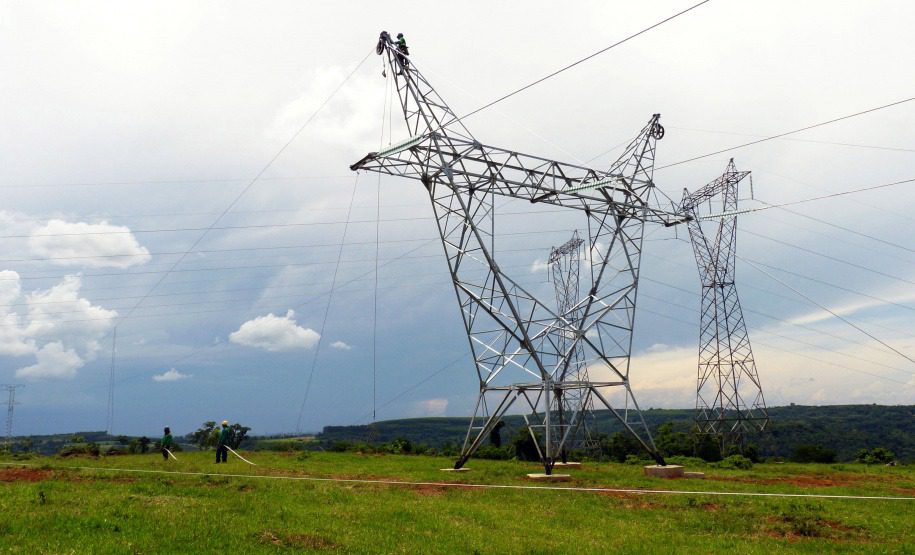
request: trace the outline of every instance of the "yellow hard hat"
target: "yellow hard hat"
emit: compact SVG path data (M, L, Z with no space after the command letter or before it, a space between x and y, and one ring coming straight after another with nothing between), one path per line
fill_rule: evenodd
M222 426L228 426L229 424L228 420L223 420L222 422Z

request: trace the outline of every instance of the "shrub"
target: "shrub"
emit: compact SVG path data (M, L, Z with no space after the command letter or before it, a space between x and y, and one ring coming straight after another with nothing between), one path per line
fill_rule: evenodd
M753 468L753 462L748 458L739 454L735 454L729 456L718 462L713 464L713 467L725 469L736 469L747 470Z

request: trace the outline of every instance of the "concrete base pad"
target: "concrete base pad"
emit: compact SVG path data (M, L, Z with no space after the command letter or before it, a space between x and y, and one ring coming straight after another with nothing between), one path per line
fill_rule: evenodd
M470 469L466 467L462 467L457 469L453 468L444 468L440 469L441 471L448 472L466 472L470 470Z
M526 475L528 479L539 481L570 481L570 475L566 474L552 474L548 475L544 473L531 473Z
M554 462L554 468L581 468L581 462L574 462L570 461L565 463L561 462Z
M684 467L679 465L668 465L664 466L656 465L646 465L644 468L644 472L646 476L666 478L676 478L683 477L684 473Z
M683 475L684 478L693 479L705 479L705 473L701 472L684 472Z

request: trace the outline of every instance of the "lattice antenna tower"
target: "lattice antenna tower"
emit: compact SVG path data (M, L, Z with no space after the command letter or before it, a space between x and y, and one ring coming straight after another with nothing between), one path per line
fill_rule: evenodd
M658 114L653 115L610 169L594 169L529 155L480 143L386 32L382 32L377 48L393 78L410 137L379 152L370 153L350 167L354 171L365 170L418 179L428 191L473 358L480 391L456 467L461 468L507 412L516 404L526 421L546 473L550 475L556 458L567 448L583 416L581 408L593 403L609 410L659 464L664 464L631 390L629 366L642 242L646 223L672 225L683 222L683 216L660 209L652 179L656 141L664 135ZM500 196L559 207L578 214L587 233L583 240L590 258L582 274L584 295L573 305L577 317L573 322L562 316L551 300L539 298L497 264L494 201ZM577 412L565 411L560 419L555 396L570 390L584 391ZM568 369L573 366L573 353L581 353L591 377L583 382Z
M5 431L5 440L7 449L11 448L12 442L13 421L15 404L19 404L15 400L16 389L19 388L24 387L24 385L19 385L5 384L1 387L8 392L8 407Z
M559 316L576 326L581 327L579 306L580 296L580 266L583 241L575 229L571 239L562 245L551 249L548 263L556 297L556 302ZM557 390L554 395L561 428L569 415L582 414L578 422L579 429L573 433L570 442L572 447L580 446L587 450L594 450L596 443L590 432L594 425L593 400L588 394L587 388ZM569 352L568 358L569 364L562 380L589 383L588 367L584 355L583 345L576 341L570 330L565 329L559 342L560 352ZM561 459L565 462L567 453L564 449L561 453Z
M695 421L700 433L717 435L722 444L741 444L747 431L766 429L769 418L735 284L736 235L739 183L751 174L747 171L738 171L732 158L723 175L692 194L684 190L681 212L690 218L687 225L701 280L700 340ZM721 202L722 212L700 217L697 208L707 203L711 207L713 202Z

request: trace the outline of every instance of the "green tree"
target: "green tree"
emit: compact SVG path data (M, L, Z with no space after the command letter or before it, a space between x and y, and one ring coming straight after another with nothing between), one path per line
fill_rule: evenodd
M151 442L150 438L146 437L147 436L143 436L138 439L139 452L144 454L149 451L149 446Z
M515 455L518 459L528 461L539 461L540 457L536 441L528 427L524 426L517 433L512 442L512 448Z
M188 435L188 439L198 446L202 450L203 450L215 447L216 442L213 437L213 433L216 429L216 421L205 421L203 425L194 432ZM216 439L218 440L218 433L217 431Z
M228 446L234 449L238 449L241 444L245 439L247 433L252 428L245 426L243 426L239 423L233 423L229 428Z
M505 422L500 420L492 429L489 435L489 439L492 446L496 448L500 448L502 444L501 431L506 425Z

